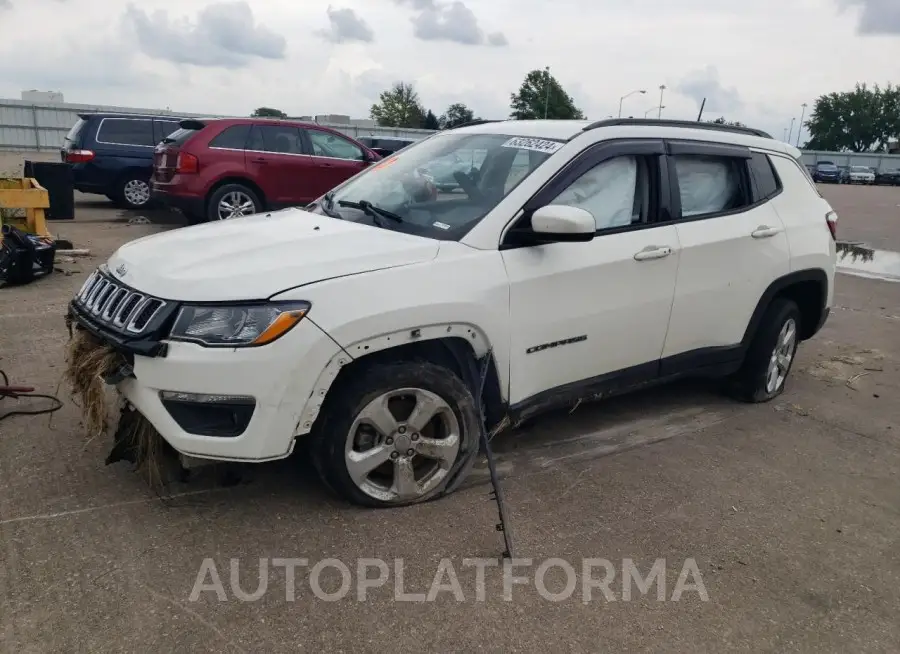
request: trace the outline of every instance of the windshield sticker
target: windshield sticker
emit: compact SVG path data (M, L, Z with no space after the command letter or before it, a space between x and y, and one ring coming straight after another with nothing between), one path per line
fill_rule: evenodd
M440 222L434 222L433 225L435 227L444 230L448 230L450 229L450 225Z
M514 137L504 143L502 147L513 148L536 151L551 154L562 148L564 144L554 141L536 138L518 137Z

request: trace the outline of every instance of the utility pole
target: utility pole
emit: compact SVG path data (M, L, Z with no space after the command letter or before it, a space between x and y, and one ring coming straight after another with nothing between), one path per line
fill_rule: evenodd
M796 118L792 117L789 130L788 133L787 143L790 143L792 134L793 132L793 128Z
M658 118L661 119L661 113L664 108L663 101L663 94L667 87L664 84L659 86L660 92L660 97L658 113Z
M805 116L805 111L807 107L807 103L804 103L800 106L802 107L802 111L800 120L800 124L798 128L796 143L796 147L800 148L800 140L803 127L803 120Z
M546 81L545 82L545 100L544 115L544 119L547 119L548 115L549 102L550 88L550 68L548 65L545 70L546 75L545 76Z

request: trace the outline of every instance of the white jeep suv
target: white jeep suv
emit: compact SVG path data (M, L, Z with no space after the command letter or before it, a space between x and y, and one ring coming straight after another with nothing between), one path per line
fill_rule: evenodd
M309 439L311 455L327 484L349 501L368 506L403 505L435 497L455 489L478 453L481 430L546 409L690 375L723 377L740 400L764 402L782 393L799 342L814 336L828 316L833 294L836 215L816 190L795 148L753 129L673 121L623 119L600 121L485 121L435 134L357 175L304 209L299 208L171 231L127 243L90 277L69 305L70 318L127 356L131 374L115 382L119 391L183 458L259 463L288 457L298 440ZM479 163L454 173L458 188L437 192L422 173L434 162L460 153Z

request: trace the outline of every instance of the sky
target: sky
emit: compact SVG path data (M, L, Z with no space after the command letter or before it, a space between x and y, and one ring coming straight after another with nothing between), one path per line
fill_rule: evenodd
M245 115L261 105L279 108L293 116L332 113L364 118L380 93L396 81L413 82L425 106L440 115L450 103L464 102L483 118L503 118L509 115L509 99L530 70L548 67L590 119L617 116L623 95L623 116L656 116L663 84L663 117L695 120L703 97L707 98L704 117L741 121L782 138L793 117L799 125L802 104L830 92L852 89L857 82L882 85L900 81L900 0L176 0L0 0L0 97L19 98L23 89L62 91L67 102L157 108L196 113Z

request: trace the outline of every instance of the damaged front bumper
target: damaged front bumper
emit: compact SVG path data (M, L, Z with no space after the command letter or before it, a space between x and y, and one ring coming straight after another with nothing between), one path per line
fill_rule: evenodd
M338 346L310 321L303 321L282 338L263 347L247 348L206 348L197 344L164 340L151 334L129 339L120 334L111 333L73 302L66 317L71 328L86 330L98 342L120 354L117 365L102 373L103 381L115 387L126 406L116 430L115 445L109 460L133 460L134 447L127 439L128 425L121 427L131 408L146 420L174 451L186 457L219 461L260 462L284 458L292 452L301 414L312 392L319 373L339 351Z

